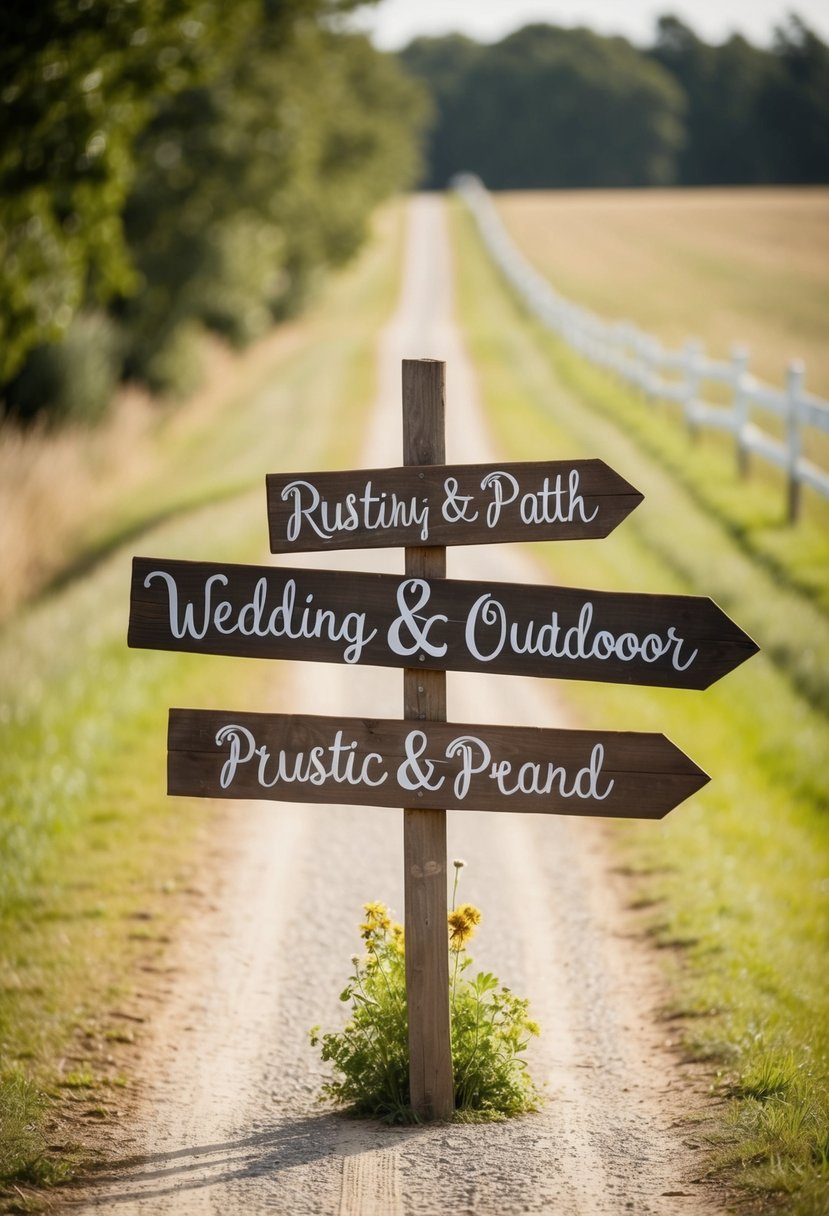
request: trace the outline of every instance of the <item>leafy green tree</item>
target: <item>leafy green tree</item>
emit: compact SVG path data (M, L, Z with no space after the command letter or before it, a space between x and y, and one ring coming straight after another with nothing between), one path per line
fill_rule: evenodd
M623 39L601 37L584 29L569 30L540 25L529 26L488 47L457 35L436 39L417 39L400 53L405 66L429 86L435 100L436 119L429 150L428 185L440 188L460 169L475 169L492 187L603 186L655 185L673 182L686 185L829 181L829 48L795 16L777 32L773 48L763 50L735 35L719 46L707 44L682 20L668 14L659 19L655 46L641 53Z
M443 189L452 176L469 165L467 148L468 138L469 103L467 77L472 67L487 51L482 45L462 35L453 34L443 37L423 37L415 39L400 54L400 59L411 75L426 84L431 96L433 111L426 152L426 173L425 184L434 189Z
M346 261L364 240L368 217L378 200L409 183L419 170L418 133L426 107L422 90L405 78L393 59L374 50L364 37L337 31L324 22L286 22L284 11L256 25L232 62L210 85L169 98L138 141L140 170L125 213L128 242L143 283L142 290L122 299L119 311L133 342L128 369L165 388L154 369L188 322L201 322L242 345L278 317L294 311L318 269Z
M749 183L769 181L768 135L759 120L758 105L772 66L769 54L752 46L740 37L734 36L719 48L703 42L687 25L674 17L659 18L656 44L651 52L652 57L671 73L681 86L687 99L685 144L679 155L678 178L687 185Z
M123 331L111 345L111 358L160 387L183 387L182 359L199 324L213 325L241 343L295 305L318 268L350 257L364 235L368 214L377 201L417 173L419 132L426 109L422 91L405 78L396 63L347 30L347 17L363 0L175 0L33 0L8 7L6 40L1 51L3 112L0 118L0 253L4 263L0 326L0 385L8 407L23 415L37 410L37 393L60 381L64 347L67 368L77 369L96 326L86 322L107 305ZM55 413L72 413L56 401L76 398L53 391Z
M39 343L60 338L87 297L102 301L133 286L132 272L124 241L120 214L134 175L133 140L151 116L158 97L182 89L208 70L221 44L217 7L206 0L28 0L4 7L5 32L0 48L0 261L3 267L0 297L0 383L19 369L28 351ZM245 3L233 9L237 29L245 21Z
M804 184L829 181L829 47L797 17L792 16L786 24L777 30L773 48L774 70L766 80L759 102L760 118L768 132L772 146L770 181Z
M736 35L720 46L708 45L677 17L667 16L659 19L657 40L650 54L681 84L687 98L687 140L679 160L679 181L687 185L789 183L829 181L829 48L795 16L777 32L772 50L758 49Z
M660 185L672 181L676 153L682 141L683 96L672 77L622 38L603 38L585 29L568 30L545 25L529 25L490 47L473 47L464 39L419 40L402 53L403 62L414 72L436 83L441 127L435 135L432 184L444 184L447 176L464 168L477 172L494 188ZM458 65L453 81L451 59Z

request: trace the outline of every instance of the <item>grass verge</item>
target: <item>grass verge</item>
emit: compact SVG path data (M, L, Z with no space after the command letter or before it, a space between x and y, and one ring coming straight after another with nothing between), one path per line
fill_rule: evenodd
M804 488L804 511L796 527L787 522L783 475L757 457L748 480L737 477L733 438L721 432L700 431L692 443L677 408L663 403L649 405L643 397L566 348L538 326L539 344L549 346L560 380L576 396L620 426L731 533L742 549L769 569L776 580L813 598L822 609L829 609L829 502ZM511 195L499 201L524 252L555 278L555 258L544 254L544 232L539 219L557 216L553 196L528 195L527 199ZM623 197L600 204L594 223L602 219L636 227L639 242L626 246L618 239L610 243L620 260L601 265L602 280L611 280L620 298L631 280L629 257L640 257L649 246L645 231L649 205L625 207ZM680 260L673 276L671 298L676 307L692 307L710 320L710 300L721 298L717 276L702 275L697 282ZM764 339L772 323L784 324L787 300L776 291L774 275L766 273L762 301L755 297L753 306L765 318ZM692 192L666 192L657 210L673 231L680 226L684 209L693 205ZM567 260L565 245L572 251L590 249L590 240L567 242L563 232L553 233L548 224L549 239L559 255ZM590 267L585 263L583 293L574 279L573 299L590 303ZM630 309L642 308L653 286L650 280L640 284ZM816 283L810 314L813 329L826 287ZM814 218L827 223L827 199L813 195ZM808 192L790 192L792 214L811 197ZM710 219L717 214L716 197L697 203ZM589 222L590 207L579 221L565 205L563 214L579 225ZM724 243L723 232L707 234L719 249ZM762 244L753 249L760 262L758 273L762 279ZM649 239L661 250L659 230ZM602 313L611 316L630 311L623 308ZM742 277L736 268L731 281L739 285ZM665 264L659 260L659 274L666 275ZM802 265L801 272L809 277L810 268ZM754 204L762 207L761 191ZM521 229L522 217L527 223L526 233Z
M765 486L736 483L728 461L713 442L690 447L682 431L667 413L650 411L638 396L568 350L515 302L512 313L531 336L532 359L525 350L525 367L539 406L550 425L563 426L570 452L577 443L579 455L596 455L607 450L624 463L628 479L647 496L649 509L637 511L633 524L663 561L687 581L704 589L735 617L816 707L829 713L829 529L816 518L793 529L784 523L781 500ZM505 359L490 374L503 380L503 394L509 393L509 366ZM694 510L674 511L675 498L680 489ZM509 341L498 332L491 340L503 349ZM673 516L670 531L661 525L666 512ZM547 372L555 367L555 388L552 392ZM524 425L544 428L542 416ZM826 503L825 523L829 525L829 507Z
M577 720L587 726L663 731L714 776L710 786L660 824L627 823L613 827L622 862L634 877L643 930L663 952L671 996L664 1016L680 1023L686 1052L710 1062L722 1111L718 1134L709 1147L709 1168L748 1188L762 1206L775 1196L799 1216L825 1216L829 1171L825 1146L829 1120L829 994L826 989L829 900L829 777L824 764L829 745L826 714L815 707L823 695L823 684L809 684L809 668L826 643L826 620L814 602L791 587L779 588L765 564L751 559L736 537L622 427L575 392L569 358L526 317L486 259L469 219L456 207L452 221L459 266L459 310L499 450L514 459L589 455L603 458L645 493L645 503L606 541L533 546L555 582L617 590L713 594L764 647L761 655L704 693L562 682L561 691Z
M564 294L610 319L627 317L675 348L691 336L701 338L715 357L726 358L733 342L749 344L752 370L771 384L780 386L786 361L795 357L805 360L810 391L829 396L829 363L823 322L829 297L829 263L817 254L829 241L829 192L824 188L741 188L497 192L495 198L499 211L521 249Z
M199 857L219 813L210 803L164 797L166 717L168 705L266 704L265 682L279 677L274 666L213 657L129 651L125 645L130 558L137 549L180 557L234 561L263 560L267 547L264 474L273 470L343 464L352 460L373 395L376 335L397 296L403 212L399 205L383 214L376 239L356 266L335 281L293 337L204 420L179 427L171 420L154 469L94 531L80 567L64 572L63 584L18 614L0 635L0 943L0 1178L8 1211L36 1201L21 1186L55 1182L69 1173L91 1123L118 1119L119 1099L147 1016L141 974L159 971L174 923L209 895L199 885Z

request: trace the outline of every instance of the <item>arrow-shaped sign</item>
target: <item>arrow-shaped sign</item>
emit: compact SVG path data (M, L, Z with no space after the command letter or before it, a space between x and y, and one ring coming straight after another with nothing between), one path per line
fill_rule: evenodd
M397 575L279 568L136 558L133 565L129 642L133 646L204 653L440 670L460 670L703 689L753 655L759 647L707 597L603 592L562 587L402 577Z
M708 782L708 776L662 734L550 729L297 715L171 709L168 737L168 793L179 795L397 807L406 806L659 819Z
M269 476L267 480L270 541L274 552L406 545L406 576L134 559L128 643L132 646L256 657L404 667L404 721L171 709L168 744L168 785L170 794L403 807L409 1071L412 1106L422 1119L449 1118L454 1107L446 939L446 808L660 818L707 782L708 776L662 735L447 724L445 673L449 669L704 689L759 649L710 599L445 580L445 545L606 536L641 500L641 495L601 461L446 466L444 437L444 365L434 360L403 360L403 468Z
M605 538L642 500L644 496L600 459L569 461L452 465L415 465L386 469L277 474L266 477L271 552L277 553L393 546L466 545L515 541Z

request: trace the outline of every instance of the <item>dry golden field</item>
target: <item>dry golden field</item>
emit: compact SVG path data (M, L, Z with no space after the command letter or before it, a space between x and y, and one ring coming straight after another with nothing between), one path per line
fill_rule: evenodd
M710 189L507 192L494 196L499 210L517 245L562 294L610 319L629 319L674 347L689 337L702 338L710 355L725 358L735 342L750 346L752 372L774 385L782 385L785 363L795 357L805 360L807 389L829 399L829 188L735 188Z

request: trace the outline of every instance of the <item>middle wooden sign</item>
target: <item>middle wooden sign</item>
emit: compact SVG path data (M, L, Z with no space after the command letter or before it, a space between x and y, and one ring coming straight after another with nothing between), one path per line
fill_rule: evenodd
M704 689L755 653L758 648L711 600L703 597L604 592L563 587L408 577L398 575L134 558L128 643L135 647L239 656L443 670L475 671L684 688Z

